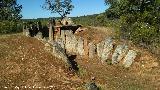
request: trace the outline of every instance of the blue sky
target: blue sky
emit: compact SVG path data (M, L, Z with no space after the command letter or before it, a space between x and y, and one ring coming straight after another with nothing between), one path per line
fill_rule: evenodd
M72 3L74 6L73 10L70 15L67 16L79 16L86 15L97 14L103 12L107 9L107 6L105 6L104 1L105 0L72 0ZM17 0L19 5L20 3L23 7L22 12L23 18L28 19L36 18L40 18L55 17L59 16L58 14L50 13L52 12L42 9L42 5L43 5L45 0Z

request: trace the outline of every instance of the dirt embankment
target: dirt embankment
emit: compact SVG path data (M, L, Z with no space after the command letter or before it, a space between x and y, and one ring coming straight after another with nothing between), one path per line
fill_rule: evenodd
M96 57L93 59L87 60L89 59L77 59L78 64L81 66L83 73L83 79L88 80L91 78L89 77L96 77L96 82L105 90L128 90L133 89L138 90L136 89L143 90L156 90L160 89L160 67L158 58L151 53L151 52L144 49L140 47L135 46L132 42L123 40L120 41L120 40L115 39L114 42L115 47L120 44L124 44L128 45L130 49L137 51L138 55L136 59L131 67L126 69L120 65L110 65L111 62L107 62L104 64L103 65L98 57ZM90 27L82 32L75 34L82 37L88 40L88 42L93 42L97 43L103 40L107 37L114 37L115 34L116 36L116 32L113 30L109 28L101 27Z
M66 68L64 63L60 60L54 57L48 52L44 50L44 44L34 38L27 37L17 34L16 35L0 36L0 88L13 88L17 87L22 88L36 88L51 88L57 90L84 90L83 86L85 82L90 82L91 77L95 77L95 81L98 86L102 88L102 90L140 90L160 90L160 67L157 58L148 51L141 48L137 47L130 43L125 43L131 48L138 51L138 56L135 61L131 67L126 69L121 66L117 65L110 65L110 62L106 62L105 64L102 64L98 57L91 59L82 58L78 56L75 61L77 62L79 69L79 74L77 75L71 72ZM97 27L93 28L90 27L89 29L76 34L85 38L90 42L94 41L93 42L97 43L102 40L106 37L113 36L115 32L109 29ZM123 41L115 41L115 44L123 44Z
M24 89L28 88L26 89L32 88L30 89L37 88L45 89L64 90L74 90L77 88L81 87L82 83L83 83L81 79L78 76L71 72L66 68L64 63L51 55L51 53L45 51L43 43L34 38L27 37L20 35L9 35L7 36L0 36L0 85L0 89L2 90L5 88L12 89L16 88Z

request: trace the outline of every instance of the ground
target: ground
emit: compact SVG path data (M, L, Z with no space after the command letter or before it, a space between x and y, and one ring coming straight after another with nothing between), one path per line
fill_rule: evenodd
M64 62L56 58L50 53L44 50L44 44L36 39L30 37L26 37L21 34L13 34L11 35L1 35L0 38L0 88L2 89L7 88L11 89L15 88L19 88L23 89L28 88L37 88L60 90L85 90L84 87L86 83L90 82L92 77L95 77L95 83L103 90L160 90L160 68L158 60L155 56L148 51L134 45L130 43L128 43L131 49L138 51L138 55L133 65L129 68L125 68L120 65L110 65L110 61L105 63L103 65L97 56L93 59L81 58L78 55L75 61L77 62L79 69L78 73L71 72L66 66ZM114 32L108 28L104 28L96 27L93 28L89 27L89 29L76 34L79 36L82 36L88 40L89 42L93 41L96 43L102 40L106 37L113 36L115 32ZM123 43L123 41L115 41L115 44Z
M41 42L34 38L26 37L19 34L15 34L17 35L4 35L0 37L0 74L0 86L1 90L5 88L9 88L10 90L14 88L18 88L22 89L29 88L49 88L57 90L74 90L77 88L81 87L82 83L83 83L81 79L76 75L68 70L65 65L62 61L57 59L50 53L44 50L44 46Z

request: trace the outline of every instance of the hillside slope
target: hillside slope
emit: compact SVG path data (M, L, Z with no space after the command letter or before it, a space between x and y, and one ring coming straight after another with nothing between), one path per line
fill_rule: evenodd
M126 69L121 66L117 65L110 65L110 62L102 64L98 57L96 57L93 59L82 58L77 55L76 61L78 65L79 69L79 73L75 74L67 69L64 62L56 58L50 53L44 50L44 44L36 39L34 38L22 36L21 34L17 34L13 35L4 35L0 36L0 89L9 88L9 89L18 88L22 89L29 88L40 88L44 89L45 88L57 90L84 90L84 84L90 82L92 77L95 77L95 83L104 90L160 90L160 68L157 62L157 59L151 53L140 48L135 47L131 45L128 45L133 49L137 49L141 53L131 67ZM96 28L85 31L76 35L83 36L92 42L99 34L99 39L95 40L96 43L106 36L114 34L108 31L106 33L102 33Z
M59 60L54 57L48 52L44 50L44 46L41 42L34 38L26 37L21 35L15 34L17 35L6 35L0 36L0 82L0 86L1 90L5 88L13 89L16 88L24 89L27 88L48 88L56 90L74 90L82 85L82 80L80 79L66 68L64 63L60 60Z

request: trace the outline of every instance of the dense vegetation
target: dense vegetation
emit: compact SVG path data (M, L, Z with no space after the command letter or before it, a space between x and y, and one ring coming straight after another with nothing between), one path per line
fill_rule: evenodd
M103 13L98 15L86 16L76 18L72 19L77 23L80 23L84 25L103 26L110 26L114 28L119 30L119 36L121 39L125 39L133 41L136 44L142 46L151 50L155 53L158 54L160 53L159 51L160 45L160 0L105 0L106 5L107 5L111 6Z
M0 3L0 34L9 33L20 32L22 29L22 24L20 20L20 18L23 16L20 14L22 7L22 5L17 4L17 1L15 0L1 0Z

